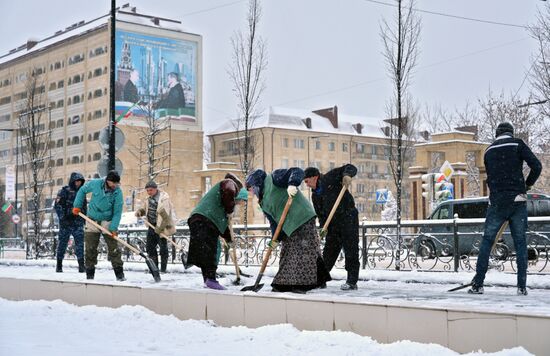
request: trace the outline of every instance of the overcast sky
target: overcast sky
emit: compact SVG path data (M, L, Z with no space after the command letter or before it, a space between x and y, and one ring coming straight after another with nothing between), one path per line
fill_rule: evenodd
M340 113L384 118L387 98L391 95L390 80L386 74L379 31L381 18L391 19L396 8L366 0L263 0L261 34L267 42L269 63L266 75L267 89L262 99L262 107L266 110L271 106L283 106L308 109L316 109L338 105ZM535 43L523 28L484 23L425 13L421 13L422 29L418 64L411 88L415 100L422 105L439 103L450 110L462 107L468 101L474 103L490 89L496 92L515 93L521 87L519 94L525 96L529 90L529 82L522 83L531 64ZM236 103L226 71L231 59L230 35L245 24L247 0L140 0L129 2L141 12L180 20L187 31L203 35L204 61L203 103L205 132L211 130L236 113ZM91 19L109 11L110 1L100 0L0 0L0 13L4 14L0 26L0 54L24 43L29 37L42 38L77 21ZM532 24L538 8L548 3L538 0L417 0L418 9L458 16L518 25ZM394 0L376 0L390 5Z

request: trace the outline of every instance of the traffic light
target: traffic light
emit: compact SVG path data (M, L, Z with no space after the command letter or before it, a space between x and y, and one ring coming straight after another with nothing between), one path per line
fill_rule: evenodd
M422 197L429 201L432 201L434 189L434 175L433 173L429 173L421 176L422 182Z

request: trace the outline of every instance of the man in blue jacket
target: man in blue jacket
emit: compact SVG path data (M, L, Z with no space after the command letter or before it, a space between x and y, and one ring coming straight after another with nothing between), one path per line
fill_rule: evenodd
M85 181L83 175L77 172L73 172L70 177L68 185L61 188L57 195L54 206L56 212L59 220L59 233L56 257L57 261L56 272L63 272L62 268L62 264L70 236L73 236L78 265L78 269L81 274L85 271L84 260L84 219L72 214L73 203L78 191ZM84 198L82 208L84 215L86 212L86 201Z
M78 192L74 203L73 214L78 215L81 211L86 194L92 193L92 197L88 205L88 217L109 230L114 237L118 236L117 230L120 222L123 206L123 196L122 191L119 186L120 180L119 174L115 171L110 171L105 179L93 179L84 184ZM95 269L97 262L99 239L101 231L91 224L86 223L85 232L85 253L86 257L85 262L87 279L94 279ZM108 247L108 254L112 264L117 280L124 281L123 264L121 257L121 253L117 241L110 237L103 236Z
M520 138L514 138L514 128L510 123L504 122L499 124L496 130L496 140L485 150L484 161L487 173L487 182L490 192L484 234L476 266L476 274L472 281L472 285L468 292L472 294L483 294L483 283L488 267L489 257L493 243L502 224L508 221L510 230L516 250L517 278L518 295L527 295L526 280L528 259L525 232L527 228L527 192L535 183L541 173L542 167L541 163L526 144ZM531 170L526 180L523 174L523 165L525 161Z

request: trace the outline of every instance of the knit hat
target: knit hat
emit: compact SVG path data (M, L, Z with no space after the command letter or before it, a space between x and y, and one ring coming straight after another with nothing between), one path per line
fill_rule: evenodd
M497 137L505 133L508 133L512 135L513 137L514 133L514 129L513 125L509 122L501 122L497 127L495 135Z
M236 186L237 184L238 189L240 189L243 187L243 183L242 182L235 174L231 173L227 173L224 178L225 179L230 179L235 182Z
M241 188L238 193L236 199L237 200L247 201L248 199L249 194L247 190L245 188Z
M249 187L262 187L264 183L264 181L267 176L266 172L260 169L256 169L250 173L246 179L246 186Z
M157 189L158 186L157 185L155 181L152 180L148 182L145 186L146 190L148 188L152 188Z
M120 183L120 176L117 171L113 170L111 171L109 171L107 175L105 180L108 181L110 181L114 183Z
M304 174L304 178L308 178L316 176L319 176L320 174L319 170L315 167L309 167L305 169Z

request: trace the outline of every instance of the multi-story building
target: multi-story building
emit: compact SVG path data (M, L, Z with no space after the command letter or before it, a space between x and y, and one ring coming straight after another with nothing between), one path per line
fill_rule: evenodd
M352 191L361 218L379 219L382 206L375 201L376 190L384 188L394 190L393 180L389 162L389 152L388 140L383 130L388 124L379 119L345 115L340 115L336 106L331 108L312 111L273 107L264 115L252 121L250 130L251 160L251 168L261 168L269 172L279 168L316 166L323 172L348 163L353 163L359 170L352 184ZM211 146L211 162L233 162L241 166L243 142L242 122L230 121L208 134ZM254 209L255 221L262 218L257 209Z
M182 31L180 22L137 13L135 8L123 8L117 12L116 33L116 103L117 115L129 109L133 113L118 124L125 138L124 146L116 154L122 165L122 188L125 199L125 207L129 210L139 204L143 188L149 177L146 165L150 161L163 162L154 169L166 184L163 188L172 196L178 215L185 218L193 206L188 196L199 184L199 179L192 171L202 169L202 144L201 79L202 43L201 36ZM101 130L109 126L110 68L110 21L107 15L91 21L80 21L41 40L32 40L0 57L0 176L3 180L6 165L24 161L18 154L16 135L1 129L17 129L19 118L28 102L26 88L31 75L43 89L42 102L37 106L45 108L48 116L46 131L51 135L49 164L52 169L52 181L46 182L46 205L50 207L57 190L65 185L72 170L82 172L87 179L98 175L98 163L105 163L107 154L100 144ZM154 144L162 153L162 157L147 157L150 149L144 142L148 127L145 123L147 116L137 107L151 103L151 120L164 119L168 132ZM174 84L183 86L185 98L178 108L164 99ZM20 165L18 191L19 201L23 200L25 183ZM125 96L128 85L134 83L136 99Z

